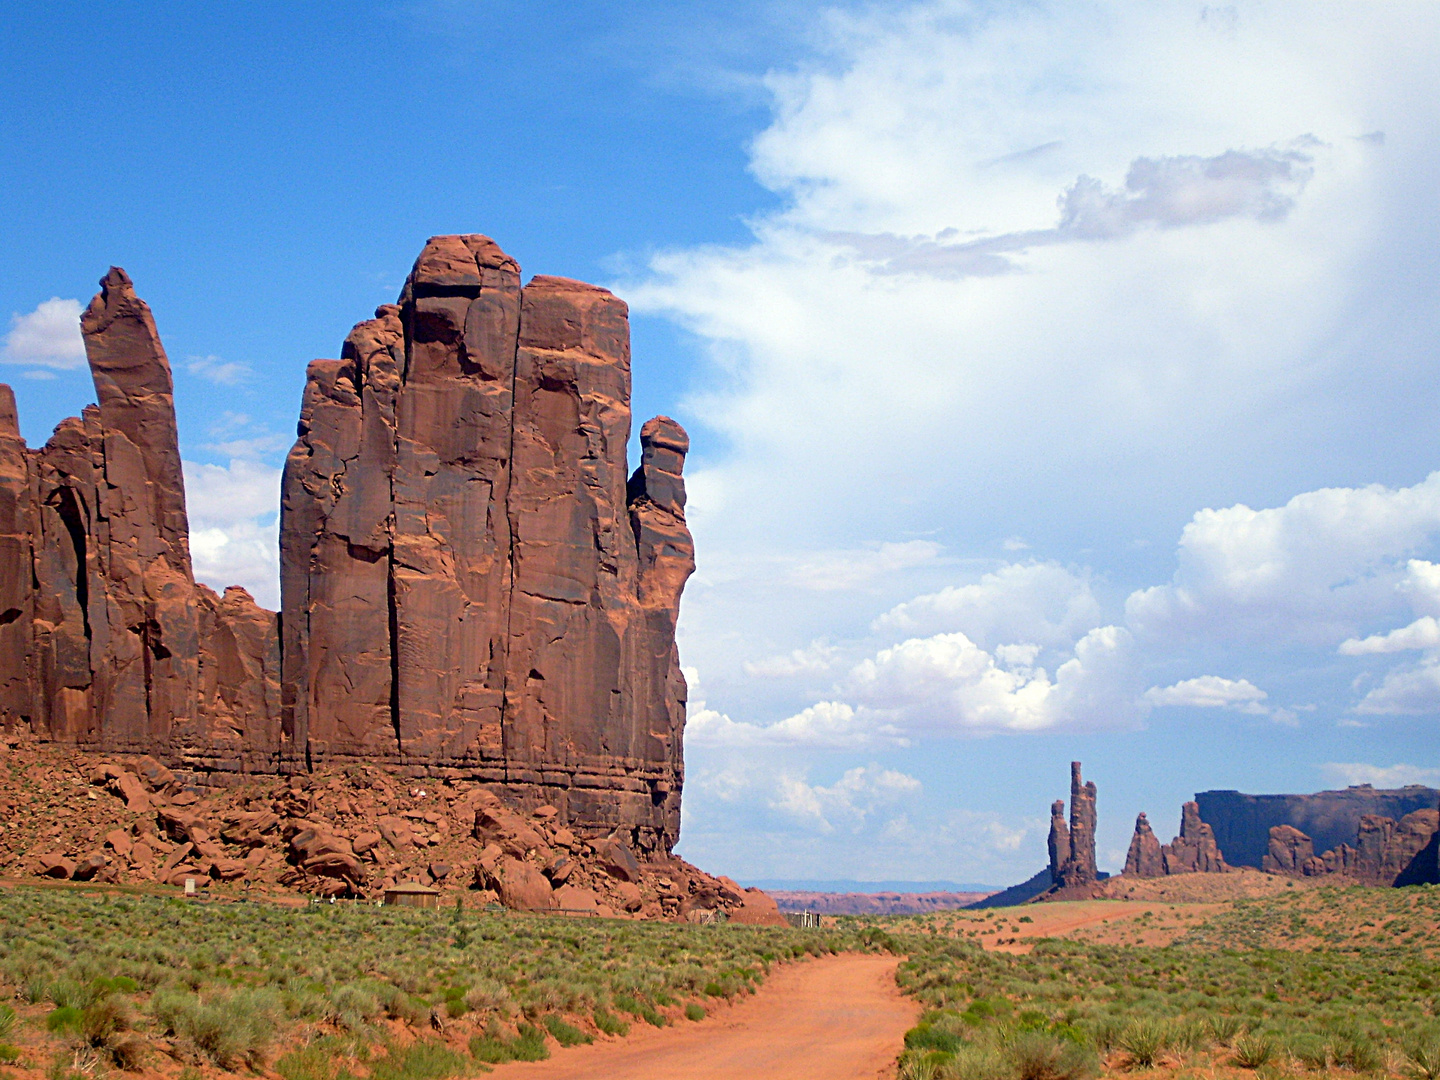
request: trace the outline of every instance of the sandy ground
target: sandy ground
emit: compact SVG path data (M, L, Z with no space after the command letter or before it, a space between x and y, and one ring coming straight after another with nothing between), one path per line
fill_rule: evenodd
M905 1031L914 1024L920 1007L895 989L894 974L898 957L847 954L786 966L774 971L757 994L698 1023L681 1021L660 1030L636 1023L627 1038L553 1052L549 1061L500 1065L491 1075L505 1080L529 1077L556 1080L748 1080L844 1080L892 1076Z

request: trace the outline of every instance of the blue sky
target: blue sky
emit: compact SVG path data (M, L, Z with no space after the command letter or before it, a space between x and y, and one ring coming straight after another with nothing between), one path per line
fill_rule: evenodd
M668 412L691 430L691 518L700 564L682 609L681 652L692 686L683 854L736 877L1019 881L1043 863L1045 814L1077 757L1100 786L1101 858L1113 868L1141 808L1164 833L1195 789L1310 790L1349 782L1440 782L1440 457L1440 203L1440 75L1432 69L1440 11L1432 5L973 3L923 0L865 5L377 3L318 8L63 5L0 16L1 316L12 316L0 356L32 445L94 396L74 346L73 313L111 262L125 266L154 310L174 366L198 572L216 586L239 581L274 605L274 498L308 359L334 354L350 325L393 297L426 235L486 231L531 272L607 283L632 303L636 418Z

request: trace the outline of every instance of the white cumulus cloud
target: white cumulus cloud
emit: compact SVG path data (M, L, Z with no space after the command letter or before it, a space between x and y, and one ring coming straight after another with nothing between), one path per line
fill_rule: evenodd
M1244 679L1234 680L1212 675L1183 680L1165 688L1153 687L1145 692L1144 699L1148 704L1158 707L1179 706L1210 708L1229 708L1251 713L1268 714L1269 710L1262 704L1268 697L1267 693Z
M262 606L279 609L278 521L280 470L251 461L235 460L224 466L184 461L187 508L191 527L190 544L195 577L219 591L230 585L244 585Z
M27 364L44 368L68 369L81 367L85 361L85 349L79 323L82 307L78 300L54 297L39 304L33 311L26 314L12 314L10 329L6 335L0 352L5 362Z
M992 648L1003 643L1025 643L1067 647L1101 622L1101 608L1086 579L1055 563L1008 564L971 584L946 587L936 593L920 596L894 607L875 621L875 630L925 634L957 630L979 644Z

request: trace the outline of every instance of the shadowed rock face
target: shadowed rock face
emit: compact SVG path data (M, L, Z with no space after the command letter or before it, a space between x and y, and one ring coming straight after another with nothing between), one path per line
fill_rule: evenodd
M1421 809L1406 815L1399 821L1380 815L1363 815L1358 823L1355 846L1343 843L1317 856L1311 837L1288 824L1270 828L1269 847L1262 869L1269 873L1312 877L1336 874L1370 885L1397 886L1440 882L1440 809Z
M1354 843L1361 818L1369 814L1398 820L1415 811L1434 808L1440 800L1440 790L1417 785L1396 789L1377 789L1365 784L1345 789L1308 794L1251 795L1233 791L1205 791L1196 795L1203 819L1214 828L1216 839L1231 864L1260 868L1267 852L1271 827L1287 824L1309 836L1318 852Z
M287 462L282 498L283 726L290 747L312 763L350 758L466 770L468 775L505 782L524 799L557 806L566 820L590 830L622 829L644 851L668 850L678 834L685 690L673 637L681 590L694 565L681 476L689 439L675 422L659 417L642 428L643 461L632 477L626 475L630 385L628 308L607 290L562 278L538 277L521 289L519 267L485 236L432 237L419 257L399 300L353 330L338 361L315 361L310 368L297 443Z
M210 772L298 772L327 761L381 761L420 775L460 775L502 785L519 805L555 805L564 820L591 834L621 832L638 851L667 853L678 835L686 690L673 637L681 591L694 566L682 475L689 440L676 422L660 416L641 428L642 464L627 477L630 371L627 306L604 288L543 276L521 288L519 266L486 236L432 237L417 261L396 305L384 305L348 335L339 358L310 364L296 443L285 468L281 510L282 622L233 587L221 598L193 580L169 367L150 312L122 270L112 268L81 322L99 404L60 424L43 450L25 448L8 388L0 388L0 719L43 738L157 757Z

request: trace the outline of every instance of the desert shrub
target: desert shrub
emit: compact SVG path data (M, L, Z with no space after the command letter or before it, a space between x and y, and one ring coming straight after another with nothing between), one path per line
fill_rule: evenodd
M151 1010L161 1028L185 1042L200 1056L223 1068L244 1064L254 1068L260 1065L274 1037L282 1012L277 996L271 991L234 990L217 992L203 1000L199 995L173 991L159 993L151 1000Z
M621 1036L628 1034L629 1027L628 1023L615 1016L603 1007L596 1007L593 1012L593 1020L598 1030L608 1035Z
M1411 1034L1404 1042L1404 1071L1414 1080L1440 1080L1440 1033L1433 1030Z
M1081 1080L1094 1074L1097 1064L1094 1054L1071 1040L1038 1030L1019 1031L1005 1041L1002 1053L1015 1080Z
M1244 1021L1239 1017L1227 1014L1216 1014L1207 1018L1206 1022L1211 1035L1216 1043L1222 1046L1229 1046L1234 1040L1245 1028Z
M545 1033L541 1028L522 1022L518 1027L518 1034L511 1047L516 1061L539 1061L549 1058L549 1049L545 1040Z
M565 1021L562 1017L554 1014L545 1016L543 1022L545 1027L561 1046L567 1047L589 1043L593 1042L593 1037L587 1033Z
M1323 1071L1330 1066L1330 1045L1323 1037L1310 1032L1303 1032L1291 1037L1288 1041L1286 1048L1291 1056L1304 1068L1311 1071Z
M1139 1017L1124 1026L1117 1041L1118 1047L1126 1053L1134 1065L1147 1068L1153 1067L1169 1043L1167 1026L1163 1021L1149 1017Z
M695 1002L691 1002L686 1004L684 1011L686 1018L691 1021L698 1021L703 1020L706 1014L704 1007ZM1424 1080L1435 1080L1428 1077Z
M17 1015L12 1007L7 1004L0 1003L0 1041L8 1037L14 1029L17 1021Z
M19 1048L9 1043L0 1042L0 1064L4 1064L8 1065L17 1063L21 1056L21 1052Z
M1269 1035L1262 1033L1250 1033L1235 1038L1233 1053L1235 1062L1243 1068L1252 1069L1259 1069L1270 1062L1275 1052L1275 1042Z
M657 1011L648 1002L628 994L616 994L614 998L614 1006L620 1011L627 1013L656 1027L665 1026L668 1022L665 1016Z
M514 1060L514 1054L508 1041L499 1036L492 1028L483 1033L472 1036L468 1044L469 1053L478 1061L487 1064L503 1064Z
M960 1048L943 1067L940 1073L942 1080L999 1080L1007 1076L1009 1065L994 1047L986 1045L968 1045Z
M48 1031L59 1034L79 1034L83 1013L81 1009L73 1005L63 1005L53 1010L46 1017L45 1026Z
M328 1006L325 1011L326 1018L351 1031L359 1031L385 1011L381 1001L380 988L365 982L352 982L339 985L328 995Z
M436 1040L418 1040L403 1049L392 1048L388 1055L373 1062L370 1071L371 1080L440 1080L465 1074L468 1068L464 1058Z
M946 1055L936 1052L909 1052L902 1056L897 1074L898 1080L937 1080L941 1075L941 1068L946 1062Z

